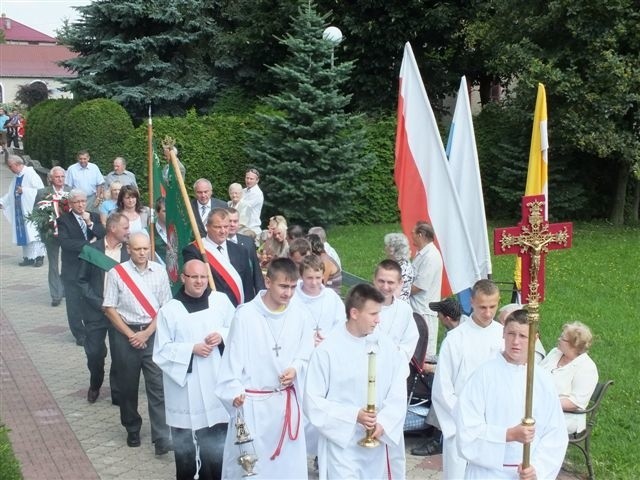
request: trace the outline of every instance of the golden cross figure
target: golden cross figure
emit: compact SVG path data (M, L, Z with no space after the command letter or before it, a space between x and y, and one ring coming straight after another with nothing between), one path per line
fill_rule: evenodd
M522 219L516 227L499 228L494 231L494 253L498 255L503 254L516 253L522 260L522 290L521 297L524 303L540 302L544 301L544 264L545 256L549 250L571 248L572 232L572 223L566 223L550 224L544 219L545 203L544 195L522 197Z
M570 248L572 237L572 223L549 224L544 218L545 204L545 195L523 196L522 203L522 218L517 227L501 228L494 230L494 254L516 253L522 260L522 298L527 305L527 320L529 324L529 330L525 403L525 413L522 421L523 425L534 425L535 421L532 417L533 388L535 343L537 335L539 319L539 305L544 299L544 259L549 250L557 249ZM527 468L530 464L530 444L523 444L523 468Z

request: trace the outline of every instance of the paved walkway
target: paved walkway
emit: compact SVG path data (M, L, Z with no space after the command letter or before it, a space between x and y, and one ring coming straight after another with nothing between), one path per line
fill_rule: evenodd
M102 387L100 398L94 405L87 402L88 374L83 348L76 346L67 326L64 302L58 308L51 307L47 284L47 268L19 267L20 249L11 244L11 233L5 218L0 218L0 419L11 430L9 434L16 455L21 463L25 479L104 479L173 479L175 475L173 455L156 458L151 444L145 392L141 388L139 410L143 418L140 448L128 448L125 443L126 433L120 424L118 408L111 405L108 387ZM415 457L407 454L407 479L440 480L441 457ZM0 168L0 195L7 191L11 174L3 164ZM407 436L407 450L419 442L418 438Z

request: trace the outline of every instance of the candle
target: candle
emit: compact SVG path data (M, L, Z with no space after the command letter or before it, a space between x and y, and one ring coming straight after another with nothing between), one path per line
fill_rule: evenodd
M367 402L367 406L375 406L376 402L376 356L374 351L368 352L368 383Z

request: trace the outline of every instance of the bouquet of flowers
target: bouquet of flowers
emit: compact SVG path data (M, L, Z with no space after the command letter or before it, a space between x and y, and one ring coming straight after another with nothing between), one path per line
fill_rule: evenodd
M34 224L39 233L41 242L51 242L58 235L57 226L57 218L64 213L70 211L68 192L65 192L54 197L53 193L48 194L45 198L37 203L31 213L26 217L28 221Z

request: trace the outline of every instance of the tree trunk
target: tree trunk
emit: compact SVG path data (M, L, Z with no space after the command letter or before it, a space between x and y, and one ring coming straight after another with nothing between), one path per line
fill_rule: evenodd
M632 208L631 215L631 221L636 224L640 222L640 179L635 180L635 188Z
M481 74L479 79L480 81L479 89L481 104L483 107L488 104L491 100L492 79L493 77L486 74Z
M630 170L629 165L625 163L619 163L618 172L613 200L611 209L610 220L614 225L622 225L624 222L624 210L626 193Z

